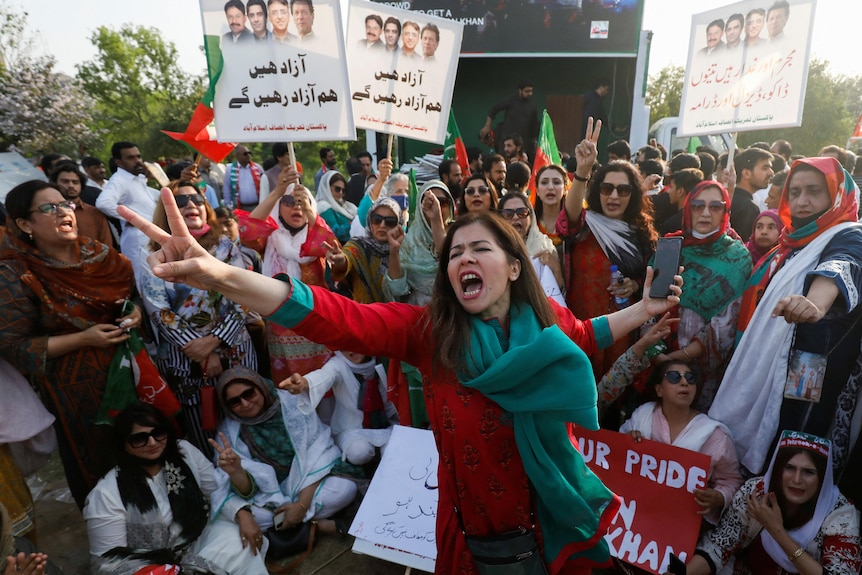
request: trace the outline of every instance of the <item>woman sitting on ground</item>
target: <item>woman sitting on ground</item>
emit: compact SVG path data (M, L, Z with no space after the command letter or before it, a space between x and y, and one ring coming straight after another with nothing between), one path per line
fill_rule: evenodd
M188 442L176 439L173 425L161 412L149 405L139 404L126 409L117 416L115 424L117 466L102 478L88 497L84 512L89 540L93 575L132 575L147 566L178 564L184 572L223 573L257 575L267 572L264 563L265 541L251 514L240 499L229 501L212 511L209 498L217 488L216 471L203 454Z
M742 479L730 431L723 425L691 407L698 394L697 389L698 379L689 362L671 360L661 364L652 373L646 389L654 391L657 399L639 406L620 428L620 433L630 433L638 443L644 438L709 455L711 459L706 489L695 489L694 496L701 509L700 513L712 524L717 524L720 516L741 484Z
M341 452L332 440L329 427L323 424L307 401L301 406L299 397L286 391L276 390L272 383L251 370L239 368L224 372L217 383L217 395L226 416L219 427L221 444L211 443L218 453L218 490L212 499L217 506L231 502L249 506L256 522L263 530L273 526L275 516L285 511L285 521L275 528L290 528L314 520L322 533L346 533L345 524L329 518L352 502L357 490L354 481L335 475L340 472L361 475L361 471L341 462Z
M717 528L705 536L687 565L688 575L708 575L716 573L734 561L733 573L799 573L803 575L857 575L862 567L862 548L860 544L860 512L841 494L833 482L832 445L828 440L801 432L783 431L765 476L750 479L737 491Z

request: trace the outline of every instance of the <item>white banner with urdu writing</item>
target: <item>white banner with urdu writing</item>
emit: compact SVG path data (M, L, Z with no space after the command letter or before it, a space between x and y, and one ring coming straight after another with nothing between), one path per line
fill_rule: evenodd
M357 127L438 144L444 144L464 25L454 21L363 0L350 0L347 23L348 68L350 76L351 96Z
M291 5L285 0L276 0L270 3L259 0L249 0L247 4L241 0L200 0L211 79L218 77L213 104L216 128L220 141L290 141L355 140L355 130L350 102L339 0L296 0Z
M693 15L688 56L680 108L679 136L688 136L797 126L801 125L807 79L809 55L816 0L746 0L712 10Z

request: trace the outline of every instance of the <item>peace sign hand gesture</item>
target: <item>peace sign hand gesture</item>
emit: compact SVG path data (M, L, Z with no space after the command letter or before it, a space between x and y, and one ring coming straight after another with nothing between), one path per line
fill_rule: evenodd
M346 268L347 264L347 259L343 251L336 241L332 244L323 241L323 246L326 250L326 262L335 270L340 270Z
M587 127L584 140L575 147L575 154L578 168L577 175L583 178L589 176L598 156L597 145L601 131L602 124L601 120L594 121L591 116L587 123Z
M241 458L232 448L228 439L223 433L219 432L219 437L224 447L220 446L214 439L207 439L210 444L219 455L218 462L218 466L231 477L244 471L242 465Z

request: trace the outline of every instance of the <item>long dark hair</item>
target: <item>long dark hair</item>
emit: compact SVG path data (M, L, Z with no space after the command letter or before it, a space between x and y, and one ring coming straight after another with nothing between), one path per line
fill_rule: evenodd
M136 404L125 409L118 414L114 423L116 459L119 467L131 476L145 478L146 474L139 459L126 452L125 447L134 425L138 425L143 427L162 428L167 431L166 445L160 461L171 460L179 457L176 432L172 424L160 411L148 404Z
M507 254L511 261L519 260L521 269L518 278L511 283L510 304L525 303L531 306L543 328L556 324L557 318L540 284L523 241L515 229L495 213L466 214L449 227L440 255L434 289L429 310L434 345L433 362L436 367L442 366L458 372L463 370L470 340L469 315L462 307L448 278L449 254L455 233L460 229L477 223L487 229L496 244Z
M539 181L545 171L550 170L558 172L563 177L563 193L560 199L560 208L564 205L568 189L570 185L568 174L564 168L560 166L552 164L549 164L539 169L535 177L534 184L537 192L536 197L536 203L534 207L535 214L538 220L541 221L543 216L543 203L538 196ZM555 233L555 230L547 230L551 233Z
M785 529L792 529L802 526L813 517L820 492L822 488L828 462L826 457L818 453L802 447L785 447L780 449L776 455L768 488L769 492L774 493L782 513ZM811 460L817 471L819 485L817 491L810 500L799 506L797 513L790 515L787 509L787 503L782 486L783 469L794 456L801 453L807 455Z
M658 234L654 226L652 203L645 200L644 183L642 176L636 166L626 161L612 161L598 169L596 173L592 176L587 195L587 205L589 210L602 213L600 197L600 186L608 173L617 172L625 174L629 180L629 184L635 188L630 197L629 203L623 215L623 219L635 230L640 244L644 246L650 245L654 246L658 238Z

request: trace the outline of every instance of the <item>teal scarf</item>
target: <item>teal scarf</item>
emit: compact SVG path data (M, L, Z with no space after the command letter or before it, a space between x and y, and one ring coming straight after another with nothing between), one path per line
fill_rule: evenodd
M603 563L609 560L609 551L603 535L619 504L615 496L589 469L569 438L567 423L572 422L592 430L598 430L596 385L589 359L583 351L556 326L542 329L531 307L516 304L511 310L510 336L507 347L494 326L474 316L470 319L471 339L466 359L468 374L459 374L459 379L464 386L478 390L513 415L516 443L527 474L535 490L537 513L543 536L546 561L554 574L567 559Z
M706 321L721 313L728 305L742 294L752 269L751 254L741 241L725 234L713 242L695 245L683 246L680 263L684 268L682 275L685 286L692 286L684 290L680 298L680 307L694 311Z

